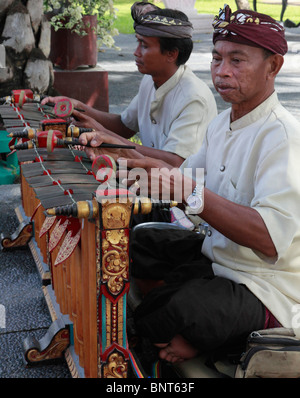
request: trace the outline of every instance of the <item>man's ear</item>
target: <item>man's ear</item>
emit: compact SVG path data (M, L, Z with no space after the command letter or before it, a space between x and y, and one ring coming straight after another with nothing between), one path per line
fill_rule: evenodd
M179 50L177 48L173 48L175 49L169 50L167 51L168 57L169 62L171 63L175 62L175 64L179 54Z
M284 58L282 55L278 54L274 54L269 57L269 66L270 64L269 71L269 77L273 79L274 79L281 69L282 66L284 62Z

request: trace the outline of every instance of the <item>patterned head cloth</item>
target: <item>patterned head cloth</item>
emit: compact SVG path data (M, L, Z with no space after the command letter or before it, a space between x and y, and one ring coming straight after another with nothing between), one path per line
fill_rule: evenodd
M131 8L131 14L134 21L134 28L137 33L143 36L161 37L174 38L191 38L193 29L192 24L188 21L184 21L180 19L172 18L162 15L152 14L151 12L162 9L150 3L146 2L135 2Z
M214 30L213 39L213 43L219 40L225 40L247 45L264 48L269 50L273 53L277 53L283 55L287 52L287 43L284 34L284 28L272 18L270 16L249 10L238 10L233 13L228 5L225 5L223 10L220 9L219 15L214 18L213 25Z

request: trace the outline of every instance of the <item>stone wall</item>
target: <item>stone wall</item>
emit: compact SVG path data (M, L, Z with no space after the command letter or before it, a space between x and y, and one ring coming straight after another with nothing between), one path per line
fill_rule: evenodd
M30 88L35 92L42 94L48 92L53 83L53 66L49 59L50 49L50 25L43 13L43 0L0 0L0 43L2 46L0 49L0 96L2 97L10 94L12 89Z

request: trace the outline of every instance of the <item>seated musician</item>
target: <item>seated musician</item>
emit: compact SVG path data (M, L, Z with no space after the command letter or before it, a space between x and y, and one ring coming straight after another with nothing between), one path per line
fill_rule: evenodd
M132 273L141 283L145 296L135 312L136 325L140 334L146 337L159 348L160 357L173 362L190 358L201 352L245 341L248 334L255 330L277 326L292 327L298 337L300 333L295 317L300 301L300 181L299 177L300 163L300 124L280 103L274 88L276 76L281 68L287 48L284 30L277 22L268 16L248 10L239 10L233 13L227 5L214 20L213 48L211 72L215 88L224 100L231 103L231 107L218 115L208 128L204 143L199 152L185 161L181 168L205 168L205 184L196 186L193 196L184 199L187 211L195 211L210 226L202 245L196 233L185 231L136 230L132 245L133 260ZM129 168L139 167L145 169L150 177L155 178L153 170L159 167L167 180L166 167L173 168L160 160L146 158L126 161ZM179 173L170 182L172 191L191 182L183 174ZM150 178L139 182L141 188L151 190Z
M83 135L80 139L83 145L90 141L92 146L98 146L103 142L128 144L127 140L138 132L143 145L136 145L136 151L130 151L129 155L135 158L140 154L162 159L178 167L189 155L196 152L202 142L208 123L218 114L214 97L208 86L193 73L190 68L185 65L189 58L193 48L192 33L192 25L185 14L176 10L162 9L150 3L139 2L132 5L132 14L137 41L137 47L134 54L138 69L144 76L141 82L138 93L124 112L120 115L107 113L94 109L72 98L73 105L86 111L85 113L74 111L73 115L79 120L84 127L93 127L97 132ZM102 152L86 149L92 159ZM43 102L55 102L59 97L47 97ZM115 156L115 152L109 153L106 148L105 153Z

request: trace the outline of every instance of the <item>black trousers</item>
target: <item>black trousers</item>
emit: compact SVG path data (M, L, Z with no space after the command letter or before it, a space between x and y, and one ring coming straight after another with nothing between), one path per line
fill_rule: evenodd
M182 230L138 229L132 235L132 275L137 278L150 279L163 279L165 283L151 291L143 300L135 312L135 321L139 333L154 343L168 343L176 334L180 334L201 351L210 350L220 347L236 345L244 343L247 336L253 331L264 327L265 317L265 307L250 291L245 285L238 284L230 280L214 275L210 260L201 254L202 239L196 233Z

